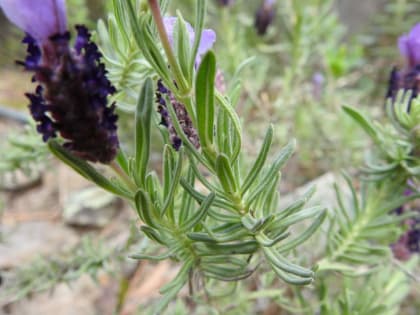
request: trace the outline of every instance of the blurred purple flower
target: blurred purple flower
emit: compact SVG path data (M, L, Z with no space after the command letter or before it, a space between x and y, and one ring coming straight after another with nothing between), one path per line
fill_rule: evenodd
M407 35L405 34L399 38L398 43L399 48L401 53L406 59L409 67L413 67L420 64L420 23L416 24Z
M320 72L318 71L314 73L312 77L312 89L314 97L316 100L320 100L322 96L323 90L324 90L325 78L323 74Z
M23 41L27 46L27 56L25 60L17 62L27 70L34 72L33 81L39 83L34 93L25 93L30 101L29 108L33 118L37 123L37 131L43 135L43 141L56 137L58 133L66 140L63 145L79 157L94 162L108 163L113 160L117 152L119 144L116 129L115 103L107 108L107 96L116 92L114 88L106 77L106 72L104 64L100 62L101 55L96 44L91 41L89 32L83 25L76 26L77 34L74 46L70 48L70 35L66 27L65 0L0 0L0 4L6 15L11 21L28 33Z
M67 30L67 25L65 0L0 0L0 5L8 19L21 29L30 35L38 41L43 41L48 39L52 35L65 33Z
M402 89L405 91L411 90L412 92L410 103L412 99L416 98L420 90L420 23L411 29L409 33L400 37L398 41L400 52L406 59L406 65L403 69L393 68L390 75L386 97L394 100L399 90Z
M255 17L255 22L254 24L258 34L263 36L266 32L269 26L273 21L275 17L276 10L275 9L275 0L263 0L261 5L257 11Z
M408 210L416 214L415 216L409 219L405 220L404 224L407 228L403 235L399 238L397 242L391 245L391 248L396 258L402 260L407 260L415 253L420 254L420 211L419 204L413 203L407 205L403 205L393 211L396 215L404 215ZM408 186L403 193L404 196L410 196L415 192Z
M214 44L216 40L216 34L213 30L209 29L204 29L202 33L197 53L196 60L196 65L200 64L201 58L207 51L211 49ZM171 46L174 47L174 40L175 36L174 31L176 22L178 18L176 17L164 17L164 24ZM191 25L187 22L185 22L186 27L189 35L190 44L191 48L194 43L195 35L194 30Z
M406 225L408 226L408 230L401 236L397 242L391 245L391 248L393 252L395 257L400 260L408 260L412 254L420 254L420 211L417 217L406 221Z

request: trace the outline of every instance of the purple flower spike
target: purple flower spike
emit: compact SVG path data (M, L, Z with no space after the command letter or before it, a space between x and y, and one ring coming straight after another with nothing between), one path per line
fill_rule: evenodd
M178 151L182 144L182 140L178 135L174 127L170 116L168 110L168 106L172 106L174 109L179 122L185 134L193 145L198 149L200 145L197 132L193 126L191 120L183 104L177 101L171 91L166 88L162 82L162 80L158 80L157 84L156 97L156 101L158 105L158 111L161 116L161 120L160 124L168 129L169 133L169 137L171 142L174 149Z
M405 91L411 90L412 93L408 108L409 111L411 107L411 101L419 95L420 89L420 23L415 26L412 29L409 33L400 37L398 43L401 54L406 58L406 66L401 69L394 67L391 72L389 79L388 90L386 95L387 99L390 98L394 101L399 90L402 89Z
M42 42L46 40L51 36L55 34L64 34L67 30L67 22L66 15L65 0L0 0L0 6L9 20L36 40Z
M207 51L211 49L214 44L216 40L216 35L214 31L210 29L204 29L202 33L200 41L196 58L196 65L200 64L201 58ZM175 38L174 30L177 19L177 17L164 17L164 24L171 46L174 47L174 36ZM190 42L190 46L192 47L195 37L194 29L192 27L188 22L185 22L186 27L189 35Z
M24 41L28 46L28 56L24 62L18 62L28 70L35 72L34 81L39 83L35 93L27 93L26 95L30 101L29 109L37 125L38 132L42 134L44 142L59 135L65 139L64 147L83 159L94 162L108 163L113 160L117 152L119 145L117 134L117 117L115 113L115 103L107 107L107 96L116 92L114 88L106 77L106 72L104 64L100 62L101 55L96 45L92 42L90 33L84 26L76 25L77 35L73 49L69 46L70 36L68 32L51 36L46 44L39 48L34 40L30 35L26 36ZM53 51L53 55L47 55Z
M115 89L107 78L105 66L100 60L101 54L96 44L91 41L91 35L85 27L80 25L76 26L77 35L74 46L70 48L70 33L67 29L67 24L65 0L0 0L0 5L9 19L26 33L23 43L27 45L27 56L25 60L16 62L27 70L34 73L33 80L39 84L34 93L25 93L30 102L29 109L33 118L37 124L37 131L42 135L44 142L60 135L64 140L63 146L79 157L92 162L109 163L115 158L119 145L117 134L117 116L115 112L115 103L107 107L107 97L115 92Z
M255 20L254 25L259 35L265 35L269 26L271 25L275 17L275 0L263 0L261 5L257 11L255 16Z
M406 58L409 67L413 67L420 64L420 23L413 27L409 33L404 35L399 38L398 44L401 54Z

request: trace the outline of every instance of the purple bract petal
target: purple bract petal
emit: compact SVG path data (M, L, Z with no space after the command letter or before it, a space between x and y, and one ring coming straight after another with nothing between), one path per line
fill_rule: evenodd
M196 58L196 65L200 62L201 58L207 51L211 49L214 44L216 40L216 34L213 30L209 29L204 29L201 37ZM167 33L171 46L174 47L174 39L175 35L174 33L175 25L177 21L177 17L164 17L164 21L165 29ZM195 35L194 30L191 25L187 22L185 22L186 27L189 34L190 46L194 44Z
M54 34L61 34L67 31L65 0L0 0L0 5L8 19L21 29L30 35L38 41L44 41Z
M407 60L410 67L420 64L420 23L413 27L409 33L404 35L399 38L398 43L399 48L401 53Z
M209 29L204 29L202 33L201 39L200 42L198 49L198 55L204 55L207 51L211 49L214 44L216 40L216 34L213 30Z

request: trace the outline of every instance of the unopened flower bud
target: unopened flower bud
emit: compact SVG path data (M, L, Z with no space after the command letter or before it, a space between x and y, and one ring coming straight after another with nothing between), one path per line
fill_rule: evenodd
M263 0L263 1L256 13L255 20L255 24L254 24L258 34L260 35L264 35L267 31L268 28L273 21L275 16L275 0Z

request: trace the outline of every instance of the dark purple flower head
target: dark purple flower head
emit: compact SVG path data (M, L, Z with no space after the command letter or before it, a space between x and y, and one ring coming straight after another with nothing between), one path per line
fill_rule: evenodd
M263 0L262 4L261 5L257 11L255 17L255 22L254 24L258 34L263 36L266 32L269 26L273 21L275 16L275 0Z
M406 59L409 67L415 67L416 65L420 65L420 23L416 24L407 35L405 34L399 38L398 43L399 48L401 53Z
M416 98L420 90L420 22L407 34L400 37L398 43L399 48L401 53L406 60L406 66L402 69L393 68L390 75L387 94L387 98L391 98L394 100L399 90L402 89L406 91L411 90L412 92L412 99Z
M78 156L86 160L94 162L109 163L114 159L119 145L117 135L115 104L107 108L107 96L116 92L114 88L106 77L106 72L104 64L100 62L101 55L95 43L90 40L91 35L84 26L76 26L77 34L74 47L70 47L70 35L65 26L65 13L64 0L0 0L0 4L8 17L18 26L27 31L27 35L22 42L28 45L26 60L17 62L27 70L34 72L33 81L39 82L35 92L26 94L30 101L29 109L34 119L37 123L37 130L42 134L44 142L59 135L65 139L64 146Z

